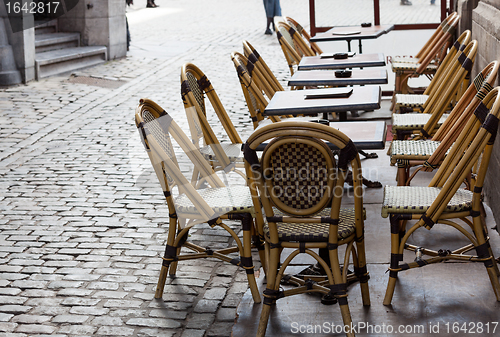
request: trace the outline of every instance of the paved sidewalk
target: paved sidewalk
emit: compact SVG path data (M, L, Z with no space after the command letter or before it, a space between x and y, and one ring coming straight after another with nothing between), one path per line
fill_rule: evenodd
M134 125L133 114L140 98L152 98L174 115L183 128L187 126L180 94L180 66L186 62L194 62L207 74L241 135L248 135L252 130L238 80L230 58L232 50L242 51L241 40L247 39L254 45L280 79L288 77L288 70L275 36L264 36L265 16L261 0L155 0L161 8L145 9L145 0L135 0L135 5L127 9L133 44L126 58L77 72L78 78L65 75L0 90L0 336L229 336L236 316L236 309L247 287L244 273L230 265L208 261L187 262L180 265L178 276L165 290L169 298L166 302L153 298L166 236L168 210ZM282 0L283 12L304 23L308 22L307 1ZM191 236L218 248L231 242L216 231L195 231ZM394 39L399 33L379 40L391 52L401 47ZM367 41L364 52L381 51L381 45ZM76 83L87 77L95 77L100 86ZM418 40L431 34L414 32ZM403 50L413 53L417 47L412 46Z

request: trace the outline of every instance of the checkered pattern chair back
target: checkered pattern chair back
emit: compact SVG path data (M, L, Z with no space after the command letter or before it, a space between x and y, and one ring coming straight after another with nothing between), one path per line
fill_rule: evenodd
M286 214L306 216L317 213L327 206L331 200L336 180L335 163L332 152L324 142L312 138L302 137L285 137L278 137L268 144L262 155L262 167L265 189L274 206Z

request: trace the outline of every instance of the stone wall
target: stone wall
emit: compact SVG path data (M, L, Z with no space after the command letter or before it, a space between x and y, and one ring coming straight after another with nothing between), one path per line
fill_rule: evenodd
M480 42L474 68L475 75L489 63L494 60L500 60L500 0L480 0L477 6L472 12L472 37ZM494 148L484 187L484 189L488 204L492 208L495 218L497 224L500 220L500 185L500 143L497 138ZM498 78L496 85L499 85Z
M33 15L24 15L22 18L23 26L32 28L27 28L19 32L13 32L11 28L4 2L0 1L0 15L3 19L3 24L0 26L1 34L6 37L8 41L3 42L9 44L12 50L15 66L20 73L21 79L25 83L35 78L35 38L33 24ZM5 85L13 84L14 83L6 83L0 84ZM0 55L2 58L6 55Z
M65 15L58 19L58 23L60 31L75 32L80 32L82 45L92 46L105 45L108 49L108 59L114 59L126 56L127 41L126 40L125 1L121 0L80 0L76 6Z

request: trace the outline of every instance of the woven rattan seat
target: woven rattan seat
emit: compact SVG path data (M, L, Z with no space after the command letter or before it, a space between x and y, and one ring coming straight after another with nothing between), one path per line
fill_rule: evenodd
M442 189L438 187L404 186L386 186L384 190L384 198L382 208L382 216L387 217L391 214L414 213L420 214L425 213L436 199ZM473 194L470 190L458 189L446 207L444 212L454 212L471 210L472 205L472 198Z
M393 58L391 65L393 72L400 71L410 70L411 71L416 71L420 66L417 59L416 61L414 58L408 58L408 60L404 60L404 58ZM436 71L438 67L438 65L434 64L429 64L425 67L424 71L429 72ZM414 62L411 61L413 60Z
M241 213L250 213L254 214L253 207L254 207L249 190L246 186L233 186L230 188L225 187L202 189L198 191L200 195L215 212L219 214L225 214L230 212ZM185 214L197 214L199 213L197 209L186 195L184 193L175 199L175 205L177 212Z
M429 96L427 95L422 95L400 94L396 94L395 97L395 101L397 105L407 107L420 107L424 105L427 100Z
M394 140L391 145L391 165L395 164L400 160L425 160L429 158L434 152L441 143L437 141L427 140L417 140L413 141L399 140Z
M392 127L394 131L399 129L404 130L419 130L424 127L431 117L431 114L415 113L410 113L406 114L394 114L392 117ZM437 127L441 126L449 115L450 114L443 114L437 123Z
M220 146L231 162L243 162L243 155L241 150L242 144L224 143L220 143ZM200 148L201 154L208 160L215 160L216 156L211 146L207 146Z
M278 222L276 224L278 228L278 233L280 241L302 241L327 242L329 233L329 224L323 223L288 223ZM338 233L338 239L343 240L348 238L355 233L356 228L355 219L355 208L342 208L340 211ZM324 209L323 211L315 216L330 216L330 209ZM269 226L265 225L263 229L266 237L270 240L269 230Z

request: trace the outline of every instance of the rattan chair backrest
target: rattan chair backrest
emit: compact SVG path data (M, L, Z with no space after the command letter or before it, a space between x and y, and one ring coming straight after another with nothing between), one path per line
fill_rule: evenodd
M467 76L469 76L477 53L478 44L476 40L472 40L454 61L441 84L436 93L427 100L423 107L423 112L432 114L428 122L421 131L421 137L429 138L443 114L449 107Z
M279 32L283 35L288 42L293 46L295 50L301 57L306 56L316 56L316 54L298 32L286 22L281 21L277 23Z
M440 64L446 54L446 50L450 47L453 37L454 33L459 21L459 16L455 14L455 16L447 18L448 20L442 21L448 23L442 29L442 33L440 34L439 39L436 39L433 44L429 46L429 50L427 52L424 56L419 58L419 66L416 71L417 74L422 74L423 72L432 61L435 61Z
M443 74L446 74L453 62L456 58L459 52L463 51L468 44L470 43L472 34L471 34L470 30L465 30L460 36L451 46L450 49L441 63L429 85L424 92L424 94L429 95L433 95L437 88L438 88L445 77ZM425 67L420 66L416 71L416 73L420 73L424 71Z
M293 75L295 71L295 67L299 64L303 56L295 49L294 44L289 32L285 27L278 25L277 32L276 32L279 44L282 50L290 70L291 75Z
M432 171L438 167L445 157L448 151L462 134L467 135L475 132L484 121L487 112L486 103L488 103L485 99L489 92L493 90L493 85L496 80L498 69L500 64L497 60L488 64L476 78L473 83L468 89L445 122L439 129L433 138L433 140L441 141L439 145L430 157L423 163L422 170L427 171ZM452 156L455 156L458 150L453 150ZM440 171L441 176L448 172Z
M207 116L207 105L205 101L205 96L210 104L227 134L229 140L233 143L243 143L211 83L206 76L198 67L191 63L187 63L183 65L181 72L181 93L184 105L186 110L195 109L199 119L203 124L203 131L207 139L209 144L218 142L213 131L206 120Z
M450 24L459 16L456 12L453 12L444 19L441 23L436 29L431 37L424 45L421 49L415 56L420 59L427 57L434 46L440 39L449 29Z
M278 91L283 91L284 89L274 74L260 55L255 49L248 41L244 40L243 45L244 54L248 61L252 62L264 77L266 79L270 89L269 95L266 93L270 98Z
M225 185L213 171L213 169L169 114L154 102L148 99L141 99L136 111L135 119L137 128L166 198L170 213L176 213L180 218L183 213L176 210L173 198L172 188L177 186L179 195L185 194L196 208L197 214L190 213L189 217L201 219L200 221L205 222L218 216L215 212L200 195L197 190L201 183L206 183L213 188L224 187ZM199 181L189 181L180 169L173 145L172 140L173 138L179 147L199 173Z
M232 60L236 70L247 105L254 128L255 130L263 119L264 120L263 112L268 103L268 99L264 96L263 91L259 86L256 81L253 80L252 71L259 71L248 60L243 54L234 51L231 55ZM270 119L274 122L281 120L276 116L271 116Z
M251 190L255 193L259 190L262 203L267 217L274 216L275 208L291 216L312 216L327 207L331 207L331 218L337 219L343 193L344 180L350 163L353 173L357 216L362 222L362 193L360 160L356 148L350 139L338 130L322 124L310 122L283 121L259 128L248 139L244 148L245 164ZM332 143L340 149L338 165L336 167L331 149L324 142ZM259 145L269 142L260 159L257 158L256 150Z
M286 18L286 22L293 28L306 40L307 40L312 50L318 55L322 54L323 52L321 48L316 44L318 43L312 42L310 41L311 37L309 33L295 20L292 18L287 16Z
M481 207L481 193L490 159L495 138L498 128L498 123L500 115L500 102L499 87L495 87L483 100L484 108L481 113L484 117L484 123L475 123L474 127L470 129L470 132L462 132L460 135L429 185L431 187L441 187L439 195L419 221L421 225L427 228L431 228L441 215L452 198L470 173L474 166L479 166L475 180L475 185L470 187L474 194L472 201L472 208L473 212L480 213Z

